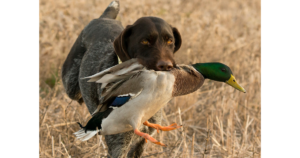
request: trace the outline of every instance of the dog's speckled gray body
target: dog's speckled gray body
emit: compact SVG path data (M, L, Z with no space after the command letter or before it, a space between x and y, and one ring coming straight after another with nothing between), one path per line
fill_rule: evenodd
M114 20L119 12L119 2L113 1L108 7L100 18L92 20L82 31L71 49L69 54L62 68L62 81L67 94L72 99L80 103L86 102L85 103L90 113L93 113L97 107L101 98L100 96L101 92L101 84L86 82L86 80L82 80L79 78L90 76L96 73L118 64L118 60L114 50L113 42L120 34L124 29L119 21ZM128 132L114 135L107 135L105 138L108 148L110 156L114 158L123 157L128 153L127 157L140 157L143 151L145 140L134 134L132 130ZM159 124L161 123L161 111L158 111L148 122ZM152 135L155 134L155 129L142 126L141 131ZM132 141L136 141L131 149L129 148Z

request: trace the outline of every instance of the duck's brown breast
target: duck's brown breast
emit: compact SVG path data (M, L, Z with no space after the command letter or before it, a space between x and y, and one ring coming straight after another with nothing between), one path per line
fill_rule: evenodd
M171 71L175 77L175 82L172 94L174 97L188 94L194 92L202 86L204 82L205 78L196 70L191 66L187 65L181 65L177 67L179 68L175 68L172 70Z

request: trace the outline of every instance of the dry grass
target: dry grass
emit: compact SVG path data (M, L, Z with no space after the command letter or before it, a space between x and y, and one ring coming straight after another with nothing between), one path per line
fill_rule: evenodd
M182 46L175 56L177 63L209 62L214 61L222 62L230 66L241 85L247 90L246 95L224 84L207 80L201 89L192 94L173 99L164 109L163 126L173 122L183 123L183 130L177 130L169 132L161 132L155 137L169 146L165 148L148 143L142 157L206 157L226 157L230 158L237 157L260 157L261 144L260 71L261 50L260 21L260 0L245 1L229 0L225 1L215 0L193 0L189 1L175 0L162 1L158 0L144 0L136 1L122 0L120 13L117 19L121 21L124 26L131 24L141 16L155 16L163 18L169 23L178 28L182 36L183 42ZM40 142L39 147L40 157L93 157L102 157L107 155L107 149L101 136L95 137L85 143L75 142L73 133L80 128L75 122L79 121L83 123L87 122L90 116L86 107L70 100L65 93L60 78L61 67L70 49L80 32L89 21L99 17L111 0L102 1L98 0L70 0L52 1L40 0L40 106L39 110L40 128Z

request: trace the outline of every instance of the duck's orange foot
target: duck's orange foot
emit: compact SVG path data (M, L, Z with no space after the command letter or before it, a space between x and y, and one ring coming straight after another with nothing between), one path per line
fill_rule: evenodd
M166 131L168 131L180 128L181 127L183 126L181 125L179 126L175 123L172 124L168 126L162 126L158 124L154 124L147 121L146 120L143 124L146 126L157 129L157 133L159 133L159 130Z
M137 129L135 129L134 132L136 134L144 138L145 138L146 143L147 143L147 139L148 140L153 143L159 145L167 147L166 146L166 145L160 142L159 142L148 134L146 133L141 132Z

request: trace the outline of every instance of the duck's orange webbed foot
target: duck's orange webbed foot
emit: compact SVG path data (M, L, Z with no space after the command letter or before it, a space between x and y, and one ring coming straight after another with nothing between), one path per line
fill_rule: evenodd
M168 126L162 126L158 124L154 124L147 121L146 120L143 124L146 126L157 129L157 133L159 133L159 130L165 131L169 131L180 128L181 127L183 126L181 125L179 126L175 123L172 124Z
M137 129L135 129L134 132L136 134L144 138L145 138L146 144L148 139L150 141L153 143L159 145L167 147L166 146L166 145L160 142L159 142L148 134L146 133L141 132Z

